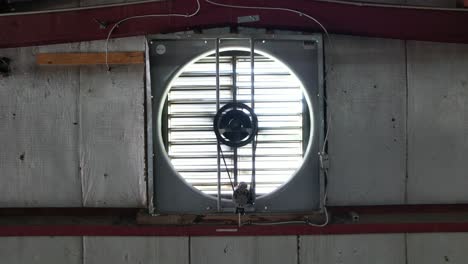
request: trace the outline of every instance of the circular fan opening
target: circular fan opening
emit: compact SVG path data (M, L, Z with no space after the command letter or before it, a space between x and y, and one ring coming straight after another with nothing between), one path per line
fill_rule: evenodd
M256 195L261 196L271 194L289 181L300 167L313 131L312 114L305 97L303 86L298 77L281 61L261 51L255 51L254 62L254 111L258 119L258 131L256 137L255 157ZM187 184L208 195L217 196L218 162L217 141L213 126L213 120L217 112L216 97L216 56L214 51L184 66L170 82L164 108L161 114L163 141L169 158L174 168ZM219 56L219 79L220 83L219 98L219 108L234 101L252 107L250 51L242 48L221 49ZM221 143L220 161L221 175L221 193L224 198L231 198L233 186L241 182L251 185L252 167L252 143L236 148ZM235 168L235 158L237 158L237 168Z

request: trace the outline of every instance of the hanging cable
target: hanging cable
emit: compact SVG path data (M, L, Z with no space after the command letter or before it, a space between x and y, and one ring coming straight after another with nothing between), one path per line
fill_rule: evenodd
M216 2L209 0L205 0L205 2L218 6L229 8L244 9L271 10L269 11L281 11L293 13L302 16L311 20L315 23L322 29L326 36L327 40L331 47L333 47L329 32L323 24L317 19L303 12L294 9L279 7L252 6L246 6L225 4ZM199 0L196 0L197 6L196 10L190 14L180 14L176 13L160 14L155 14L135 16L128 17L121 20L115 23L110 29L106 39L105 46L105 61L108 71L111 71L108 62L108 46L110 38L114 30L121 24L129 20L141 18L156 17L180 17L189 18L195 16L200 12L201 6ZM331 114L330 112L329 118L330 122L327 122L327 129L325 135L323 144L322 153L325 153L325 149L328 142L328 138L330 130ZM324 74L326 80L328 75L328 70L326 69ZM326 98L322 95L325 102L328 105Z
M283 11L293 13L302 16L311 20L315 23L322 29L331 48L333 49L333 45L328 31L324 25L317 19L303 12L296 10L288 8L276 7L254 6L247 6L226 4L215 2L211 0L205 0L205 2L221 7L241 9L270 10L268 11ZM328 211L326 207L327 191L325 186L325 191L323 205L325 217L325 222L322 224L314 224L307 220L303 221L288 221L284 222L264 223L249 223L255 225L271 225L294 224L307 224L312 226L321 227L328 225L329 219ZM329 116L321 153L318 154L320 155L326 154L325 153L328 142L331 124L331 113L330 111ZM329 70L325 69L324 78L326 83ZM326 105L328 105L328 101L324 95L321 95ZM256 145L254 142L253 149L253 153L255 153ZM325 175L329 174L324 169Z
M293 13L311 20L319 26L324 33L329 44L332 50L333 48L333 44L329 33L325 26L316 18L301 11L293 9L280 7L253 6L236 5L226 4L221 3L210 0L206 0L204 1L211 4L217 6L229 8L244 9L264 10L275 11L281 11ZM331 111L329 114L329 122L327 122L327 127L323 143L322 150L321 154L324 154L327 146L330 131L331 121ZM328 74L328 69L325 69L324 78L326 82ZM326 105L328 104L327 100L324 95L321 95Z
M303 220L289 221L269 222L262 223L258 222L250 222L242 223L242 225L247 225L268 226L280 225L297 224L306 224L310 226L317 227L324 227L328 225L330 220L328 211L324 202L324 211L325 221L321 224L316 224L312 222L308 219ZM324 200L325 202L326 200L327 194L325 191Z
M325 190L323 204L325 220L322 224L317 224L312 222L308 219L302 220L290 221L268 222L263 223L257 222L248 222L240 224L239 226L244 225L248 225L267 226L278 225L299 224L306 224L310 226L317 227L324 227L328 225L330 221L330 218L329 213L326 207L327 197L328 193L326 187Z
M197 15L199 13L201 6L199 0L196 0L197 6L196 10L193 12L189 14L167 13L169 14L155 14L143 15L131 16L118 21L112 26L108 33L105 44L105 61L108 71L110 71L110 68L108 62L108 46L109 40L113 32L118 26L127 21L134 19L144 18L157 17L177 17L190 18Z
M326 36L327 40L331 48L333 45L329 33L325 26L317 19L303 12L294 9L278 7L252 6L247 6L224 4L208 0L204 1L208 3L214 5L228 8L247 9L251 9L275 11L281 11L293 13L311 20L321 28ZM107 36L105 45L106 63L107 69L110 70L108 62L108 43L113 32L120 24L133 19L153 17L180 17L189 18L198 14L201 8L199 0L196 0L197 4L197 8L192 14L179 14L175 13L163 14L157 14L134 16L128 17L117 22L111 27ZM312 226L323 227L329 223L329 218L328 211L326 207L327 191L325 186L324 202L323 202L325 218L325 222L322 224L315 224L306 219L305 221L291 221L268 223L249 223L253 225L269 225L292 224L304 223ZM326 130L322 148L322 153L325 153L330 131L331 113L329 113L329 120L327 123L327 130ZM224 155L221 148L222 159L225 165L232 189L234 192L234 188ZM321 95L326 105L329 105L324 95ZM325 82L326 82L328 74L327 68L325 71ZM255 143L253 146L253 155L255 155L256 145ZM323 172L327 175L327 170Z
M360 2L358 1L352 1L354 2L339 0L316 0L316 1L328 3L338 4L350 6L367 7L373 7L390 8L401 9L420 10L441 11L464 12L468 12L468 8L447 7L443 7L421 6L401 4L372 3L367 1ZM47 14L63 12L80 11L85 10L105 8L112 7L117 7L131 5L148 3L155 2L159 2L162 0L143 0L129 3L127 2L123 3L107 4L86 6L82 7L62 8L47 10L27 11L21 12L17 12L1 13L0 17L13 16L26 15Z
M210 0L206 0L204 1L213 5L230 8L243 9L253 9L262 10L279 11L283 11L298 14L299 16L303 16L313 21L323 30L327 37L328 38L329 38L329 34L327 29L325 28L321 22L320 22L315 18L307 14L297 10L288 8L276 7L255 6L246 6L236 5L224 4L216 2Z

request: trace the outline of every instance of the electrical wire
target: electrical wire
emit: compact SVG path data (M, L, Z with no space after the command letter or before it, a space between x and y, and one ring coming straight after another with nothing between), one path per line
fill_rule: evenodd
M241 225L247 225L266 226L282 225L299 224L306 224L310 226L317 227L324 227L328 225L329 223L329 215L327 210L324 211L325 218L325 222L322 224L317 224L313 223L309 220L308 219L304 220L290 221L268 222L263 223L257 222L248 222Z
M312 222L308 219L303 220L303 221L299 220L295 221L290 221L268 222L263 223L255 222L249 222L243 223L239 222L239 227L242 225L247 225L268 226L280 225L297 224L306 224L310 226L317 227L324 227L328 225L330 221L330 218L328 210L326 204L328 195L327 184L325 181L325 190L323 198L323 210L325 218L325 221L321 224L316 224ZM328 175L328 170L326 169L325 168L324 172L326 176L325 175L326 179Z
M405 5L389 4L381 3L359 2L354 2L335 0L315 0L321 2L339 4L351 6L366 7L376 7L389 8L410 9L423 10L440 11L468 12L467 8L436 7L424 6ZM151 0L143 1L145 0L128 3L119 3L111 4L97 5L82 7L64 8L48 10L29 11L19 12L1 13L0 17L9 16L29 15L42 14L55 13L62 12L79 11L93 9L113 7L123 6L155 2L161 2L165 0Z
M328 225L330 220L328 209L326 207L327 192L325 192L324 199L324 213L325 219L324 223L320 224L317 224L313 223L308 219L302 220L304 221L299 220L295 221L289 221L269 222L262 223L258 222L248 222L241 224L244 225L248 225L267 226L278 225L299 224L306 224L310 226L317 227L324 227Z
M252 6L246 6L225 4L216 2L209 0L204 1L208 3L214 5L228 8L247 9L267 10L274 11L282 11L287 12L294 13L307 18L311 20L318 25L322 29L326 36L327 40L331 47L333 47L329 32L323 24L317 19L303 12L294 9L278 7ZM197 5L197 9L193 13L189 14L179 14L175 13L163 14L155 14L135 16L128 17L121 20L115 23L111 28L108 33L105 44L105 64L109 72L110 70L108 62L108 57L109 49L108 47L110 38L114 30L121 24L129 20L141 18L156 17L180 17L189 18L197 15L201 9L200 0L196 0ZM331 118L331 112L329 118L330 122L327 123L327 130L325 134L322 150L322 154L324 153L328 142L328 137L330 132ZM328 76L328 70L325 70L325 76ZM326 104L328 105L326 98L322 96Z
M328 225L330 221L330 218L328 210L326 206L328 193L327 189L327 185L325 182L325 191L323 199L323 210L325 218L324 222L320 224L312 223L309 219L292 221L267 222L262 223L260 222L249 222L241 223L239 219L239 228L243 225L247 225L266 226L285 225L296 224L306 224L310 226L317 227L324 227ZM329 175L326 169L325 171L325 175Z
M321 154L325 154L326 152L326 147L328 143L329 134L330 134L331 123L332 115L331 111L330 110L329 117L329 118L327 122L327 128L325 134L325 136L323 142Z
M301 221L303 220L292 221L288 221L270 222L266 222L262 223L258 222L246 222L241 224L240 226L243 225L247 225L266 226L282 225L299 224L306 224L310 226L317 227L324 227L328 225L329 223L329 214L327 209L325 207L324 211L325 219L324 223L320 224L317 224L313 223L308 219Z
M252 6L246 6L225 4L212 1L213 0L205 0L205 2L221 7L243 9L253 9L260 10L279 11L283 11L287 12L294 13L307 18L311 20L315 23L322 29L331 48L333 49L333 44L331 40L330 35L328 31L324 25L317 19L303 12L294 9L278 7ZM325 186L324 202L323 200L325 218L325 222L321 224L314 224L307 220L303 221L287 221L283 222L263 223L249 223L255 225L272 225L295 224L307 224L311 226L320 227L326 226L329 222L329 218L328 211L326 207L327 191ZM322 152L318 155L325 154L326 148L328 141L330 130L331 124L331 111L329 114L329 122L327 122L327 130L326 130L322 148ZM328 74L328 70L326 69L324 74L325 76L324 80L326 82ZM322 97L326 105L328 105L328 101L323 94ZM253 147L255 154L256 145L255 143ZM327 175L327 172L324 173Z
M252 6L246 6L223 4L209 0L205 0L207 3L221 7L241 9L251 9L275 11L283 11L293 13L308 18L318 25L323 31L331 47L333 46L329 33L325 26L317 19L303 12L294 9L278 7ZM189 18L198 14L201 8L199 0L196 0L197 4L197 8L192 14L157 14L134 16L128 17L115 23L109 31L105 42L106 47L105 51L106 55L106 65L109 71L110 69L108 62L108 42L114 30L121 24L129 20L141 18L156 17L180 17ZM306 219L305 221L290 221L267 223L249 223L252 225L271 225L294 224L304 223L310 225L310 226L321 227L328 225L329 221L329 215L326 206L327 192L325 188L324 203L323 201L324 206L325 222L322 224L315 224ZM327 143L330 130L331 114L330 112L330 121L327 125L327 129L323 144L322 153L325 153ZM233 191L234 191L234 187L222 149L221 148L221 153ZM254 154L256 149L256 139L253 146ZM323 96L322 96L326 105L328 105L327 99ZM328 71L326 70L324 75L328 77ZM238 225L241 225L240 221ZM258 137L257 133L256 137ZM325 78L326 83L326 77Z
M320 224L315 224L311 222L308 220L306 220L306 223L311 226L320 227L324 227L328 225L330 220L329 215L329 214L326 203L327 203L328 192L327 188L327 184L325 181L325 190L323 200L323 207L324 211L325 219L324 223ZM325 172L325 175L329 175L327 174L329 173ZM326 171L328 170L324 170Z
M278 7L255 6L249 6L233 5L220 3L209 0L205 0L205 2L210 3L210 4L222 7L241 9L255 9L260 10L279 11L283 11L298 14L299 16L303 16L315 22L323 31L326 35L329 40L329 34L328 30L324 27L324 25L315 18L307 14L297 10L288 8Z
M351 6L366 7L380 7L385 8L408 9L425 10L438 11L449 11L464 12L468 12L468 9L464 8L450 7L441 7L421 6L401 4L383 3L360 2L352 2L348 0L347 1L339 0L316 0L316 1L328 3L339 4Z
M253 140L252 147L252 156L255 157L256 155L257 146L258 140L258 130L257 130L254 141ZM251 181L250 188L250 193L256 195L256 192L253 187L254 180L253 173L253 167L252 169ZM257 197L250 196L252 197L252 201L254 201L254 197L255 198ZM255 162L256 161L252 162L255 163ZM255 165L254 163L253 165Z
M118 26L127 21L134 19L146 18L155 17L177 17L190 18L197 15L201 9L200 0L196 0L197 6L196 10L193 12L189 14L172 13L162 14L155 14L143 15L131 16L118 21L112 26L108 33L105 44L105 63L108 70L110 72L110 68L108 62L108 46L109 40L113 32Z
M315 23L322 29L332 50L333 48L333 43L331 40L330 35L328 31L324 25L317 19L310 15L298 10L288 8L278 7L253 6L234 5L221 3L210 0L205 0L205 2L218 6L227 8L246 9L266 10L273 11L283 11L293 13L302 16L311 20ZM327 122L327 128L324 139L321 154L324 154L326 149L328 142L331 124L331 112L329 115L329 122ZM326 69L324 74L325 76L325 82L328 75L328 69ZM322 94L322 97L326 105L328 105L327 99Z

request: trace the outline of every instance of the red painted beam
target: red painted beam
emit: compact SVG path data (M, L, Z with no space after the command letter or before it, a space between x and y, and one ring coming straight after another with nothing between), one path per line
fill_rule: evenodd
M412 223L381 223L331 224L326 227L322 228L305 225L259 226L244 226L239 228L235 226L200 225L180 226L145 226L131 225L127 226L111 225L0 225L0 236L228 236L277 235L360 234L385 233L419 233L442 232L468 232L468 222L416 222ZM420 215L438 213L463 213L468 211L468 204L448 204L446 205L400 205L329 207L331 214L347 213L352 211L361 214L387 215L392 214L416 214ZM0 208L0 216L4 217L17 216L90 216L135 216L139 209L129 208Z
M448 42L468 43L468 27L464 26L468 24L468 13L466 9L454 10L428 10L411 8L372 6L364 6L307 0L271 0L267 1L249 0L232 0L228 1L218 0L226 3L238 5L249 5L292 8L318 18L330 32L346 34L390 38ZM0 16L0 48L105 39L110 28L101 29L96 20L111 23L130 16L139 15L173 13L189 14L196 9L196 2L185 0L172 0L168 1L74 11L10 16ZM260 21L251 23L243 24L244 26L311 31L320 31L319 27L311 21L292 13L281 11L265 11L245 9L233 9L214 6L201 0L202 7L198 15L191 18L170 18L166 17L135 19L122 24L115 32L112 37L119 37L180 31L198 28L205 28L236 25L238 16L255 15L260 15Z
M412 205L385 205L363 206L329 206L328 209L333 213L344 213L355 212L361 214L383 215L396 214L434 214L455 213L459 213L468 212L468 204L416 204Z
M413 205L385 205L363 206L327 206L328 210L334 214L354 212L362 214L384 215L389 214L418 214L435 213L439 214L450 213L457 213L468 212L468 204L415 204ZM55 207L15 208L11 208L0 208L0 217L5 216L84 216L135 216L140 211L146 209L142 208L115 208L83 207Z
M468 223L402 223L398 224L333 224L323 228L304 225L270 226L245 226L241 227L233 226L205 226L207 225L193 226L92 226L0 226L0 236L259 236L282 235L318 235L341 234L362 234L385 233L421 233L444 232L468 232Z

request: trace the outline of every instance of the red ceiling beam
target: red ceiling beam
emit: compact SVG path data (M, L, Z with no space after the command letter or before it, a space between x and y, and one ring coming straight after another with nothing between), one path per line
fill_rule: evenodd
M361 206L327 206L328 210L333 214L344 214L352 212L369 215L410 214L444 214L448 213L452 214L457 213L468 213L468 204L415 204L411 205L383 205ZM137 213L146 209L144 208L116 208L94 207L39 207L29 208L21 207L13 208L0 208L0 217L23 216L78 216L82 217L91 216L129 216L136 217Z
M108 224L93 224L93 218L89 218L89 224L74 224L70 225L64 224L53 225L43 224L17 224L17 222L8 222L8 219L24 219L29 216L35 217L40 216L80 216L84 217L91 216L118 216L133 219L140 209L128 208L1 208L0 212L5 224L0 225L0 236L146 236L230 236L279 235L314 235L347 234L400 233L462 232L468 232L468 224L466 220L467 204L451 205L406 205L370 206L328 207L332 215L345 215L351 212L355 212L364 218L362 223L334 223L322 228L305 225L246 226L238 227L234 225L222 225L194 224L185 226L139 225L129 223L128 225ZM379 215L385 217L396 213L401 218L390 218L383 222L368 222L377 220L370 215ZM426 215L439 216L438 219L446 219L438 222L435 218L427 218ZM382 221L386 218L381 218L377 221Z
M250 5L291 8L308 14L318 19L330 32L355 35L390 38L447 42L468 43L468 12L452 10L438 10L376 6L367 6L306 0L270 0L266 1L250 0L232 0L228 1L218 0L227 3L237 5ZM105 39L109 30L100 28L98 21L112 24L119 20L130 16L139 15L171 13L190 14L196 9L196 2L185 0L172 0L167 1L62 12L7 16L0 16L0 48ZM200 0L202 5L198 15L191 18L176 18L172 17L148 18L131 20L123 24L114 32L113 37L119 37L180 31L195 29L237 25L238 16L255 15L260 15L260 21L242 25L247 26L278 29L287 29L309 31L320 31L319 27L311 21L296 14L279 11L267 11L244 9L232 9L215 6Z
M418 204L406 205L403 204L399 205L381 205L359 206L331 206L327 207L332 213L336 214L340 214L354 212L359 214L376 215L416 214L422 215L427 214L443 214L464 213L468 213L468 204Z
M19 225L11 226L0 226L0 237L3 236L249 236L292 235L318 235L341 234L359 234L390 233L421 233L444 232L468 232L468 223L397 223L395 224L332 224L323 228L304 225L266 226L209 226L205 225L177 226L109 226L100 225L96 226L92 225L68 225L54 226L50 225L24 226Z

